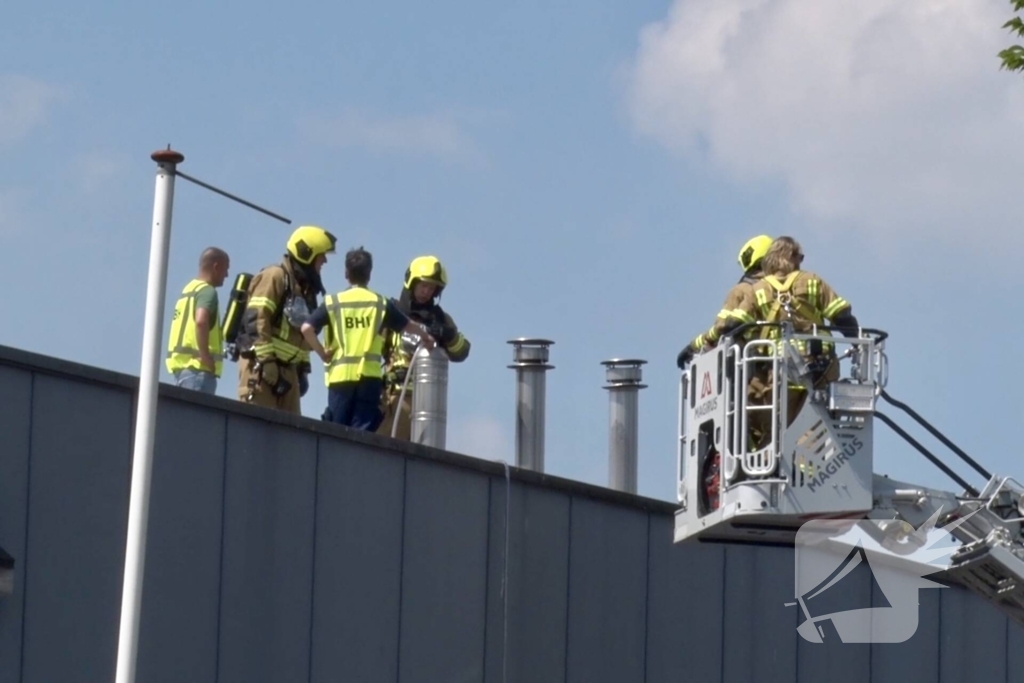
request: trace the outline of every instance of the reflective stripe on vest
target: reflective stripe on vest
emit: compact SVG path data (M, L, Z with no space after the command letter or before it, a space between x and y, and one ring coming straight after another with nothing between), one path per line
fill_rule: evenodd
M197 333L195 322L195 300L199 292L211 285L201 280L195 278L185 286L180 297L176 303L172 320L165 363L169 372L173 373L187 368L202 369L199 355ZM222 328L216 319L211 318L208 341L208 348L215 363L214 373L217 377L221 376L223 356Z
M353 287L334 296L328 295L324 300L328 315L330 328L328 338L333 351L332 358L327 368L326 381L328 385L339 382L354 381L362 377L382 377L383 326L386 307L385 298L363 287Z

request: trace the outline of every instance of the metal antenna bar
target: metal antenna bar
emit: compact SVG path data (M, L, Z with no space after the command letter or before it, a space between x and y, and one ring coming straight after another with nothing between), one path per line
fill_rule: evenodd
M184 178L198 185L242 204L279 220L287 224L291 224L290 220L286 218L229 193L190 176L184 173L179 170L175 170L175 174Z

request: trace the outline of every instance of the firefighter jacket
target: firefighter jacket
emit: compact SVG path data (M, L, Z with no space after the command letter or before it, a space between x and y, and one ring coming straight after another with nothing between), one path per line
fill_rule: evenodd
M470 353L471 343L458 328L452 317L445 312L439 305L432 303L425 306L410 303L407 292L403 292L398 308L412 319L425 325L436 338L439 348L443 348L451 362L458 363L465 361ZM404 373L410 363L412 350L403 346L401 333L392 333L387 335L384 350L384 356L390 376L400 381L404 380Z
M184 288L175 306L169 335L167 353L165 364L169 372L174 373L188 368L201 369L201 365L195 320L196 306L196 299L200 292L212 286L200 279L193 279ZM215 315L211 316L207 347L215 365L213 372L216 377L221 377L224 353L221 327Z
M325 335L326 347L332 349L332 358L328 365L326 382L328 386L336 383L356 381L363 377L379 378L383 376L382 368L384 337L383 333L387 303L384 297L366 288L355 286L335 295L327 295L324 300L329 322Z
M757 270L744 275L739 282L730 289L715 321L709 329L692 340L688 348L695 353L699 353L706 348L713 347L723 335L742 324L755 321L746 311L750 308L750 299L753 295L753 284L763 277L761 271ZM743 335L748 340L754 331Z
M273 358L284 364L309 364L310 350L300 331L301 324L311 311L316 308L316 292L305 291L287 257L281 263L266 267L254 276L248 288L248 304L242 318L237 344L243 355L250 356L263 361ZM289 314L293 309L307 312L289 321Z
M828 321L848 335L856 334L858 325L850 304L819 276L813 272L796 270L784 277L766 276L752 286L751 296L744 299L740 307L744 314L764 322L791 321L795 333L809 333L813 326L822 326ZM765 339L778 338L779 328L764 328L758 336ZM804 343L800 341L796 343L801 353L807 353ZM830 353L833 349L833 344L826 344L823 350ZM829 336L828 331L822 331L823 335Z

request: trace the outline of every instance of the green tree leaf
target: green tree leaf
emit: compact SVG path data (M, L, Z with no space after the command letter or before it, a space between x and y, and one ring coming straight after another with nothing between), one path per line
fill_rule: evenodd
M1014 45L999 52L997 56L1000 58L1001 62L1000 70L1005 70L1013 72L1018 71L1024 71L1024 47L1018 45ZM1015 17L1007 21L1003 26L1004 29L1008 29L1010 33L1019 36L1024 37L1024 20L1020 17ZM1024 0L1010 0L1010 3L1014 10L1018 12L1024 10Z

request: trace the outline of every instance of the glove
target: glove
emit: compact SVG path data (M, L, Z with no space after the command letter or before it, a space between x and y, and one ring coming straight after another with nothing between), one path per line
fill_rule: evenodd
M440 341L444 333L443 323L436 321L427 326L428 332L435 340Z
M677 355L677 365L681 370L685 368L686 364L692 360L694 355L692 348L688 345Z

